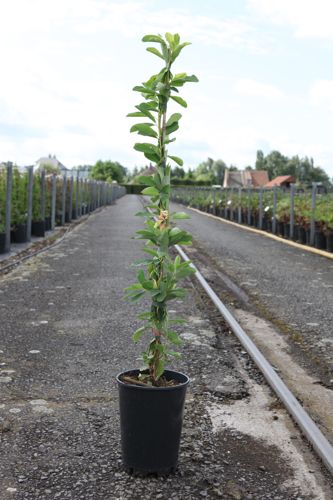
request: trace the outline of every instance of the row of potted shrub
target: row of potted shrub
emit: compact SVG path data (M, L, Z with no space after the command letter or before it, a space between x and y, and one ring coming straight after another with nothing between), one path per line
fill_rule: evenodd
M78 187L71 178L66 179L60 176L56 178L56 209L55 213L56 217L55 222L58 226L71 221L93 209L93 199L92 186L88 183L79 182ZM27 241L27 230L28 214L27 210L28 202L28 172L22 172L18 169L14 167L12 178L11 205L11 243L23 243ZM35 172L33 176L32 203L32 214L31 235L38 237L43 237L46 231L51 230L52 176L46 176L45 180L44 201L45 210L43 217L42 210L42 181L40 172ZM0 253L5 253L5 215L6 195L7 173L5 167L0 170ZM64 180L66 184L65 212L63 215L63 186ZM79 189L79 204L78 206L76 198ZM70 196L73 200L70 204Z
M302 244L310 245L310 230L312 215L315 221L314 247L333 252L333 194L319 194L316 198L316 207L313 214L311 202L311 194L304 192L295 194L294 201L294 226L292 236L290 232L291 195L278 189L275 218L276 222L276 234L283 237L292 239ZM241 217L240 222L255 227L260 227L260 195L258 190L242 191L241 197L237 192L226 190L188 189L182 188L173 190L173 200L178 202L239 223L239 211ZM262 218L261 229L273 232L273 190L264 190L262 194Z

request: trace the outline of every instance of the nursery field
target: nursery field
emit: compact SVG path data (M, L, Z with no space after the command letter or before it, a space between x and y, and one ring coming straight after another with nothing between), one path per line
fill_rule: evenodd
M188 249L189 255L209 279L213 279L213 283L221 283L222 295L226 290L231 296L230 301L240 307L251 308L260 316L272 321L290 340L304 363L308 363L314 369L318 368L326 384L333 386L333 336L331 327L333 320L333 260L295 248L262 235L247 231L244 227L225 223L220 219L211 218L190 209L185 210L191 216L190 220L181 221L181 226L192 233L194 238L193 247ZM172 207L176 211L185 208L174 203Z
M333 252L333 193L324 194L319 191L315 184L311 190L297 191L293 185L290 190L274 189L267 190L263 189L203 188L173 188L172 197L174 201L184 204L229 220L268 231L286 238L321 249Z

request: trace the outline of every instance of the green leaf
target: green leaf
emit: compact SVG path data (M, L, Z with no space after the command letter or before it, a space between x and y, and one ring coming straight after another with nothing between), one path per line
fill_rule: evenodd
M146 327L142 327L138 329L137 329L133 335L132 338L134 342L138 342L142 336L144 332L146 329Z
M143 42L149 42L164 43L164 41L162 37L161 36L153 35L145 35L142 39Z
M131 127L130 132L135 132L137 131L140 135L152 137L157 138L158 136L158 134L153 130L152 130L151 126L153 125L144 123L142 124L136 124Z
M133 112L126 115L128 117L145 117L146 115L144 113L140 112Z
M170 96L172 100L173 99L176 102L182 106L186 108L187 106L187 104L185 100L178 96Z
M167 32L165 33L165 37L169 44L172 49L173 47L175 42L174 41L174 37L171 33Z
M172 57L172 62L177 58L183 48L192 44L189 42L185 42L177 46L173 52Z
M156 369L156 378L158 379L163 375L164 371L164 362L160 359L157 364Z
M180 120L182 116L180 113L175 113L171 115L167 121L166 124L167 127Z
M172 214L172 219L190 219L190 217L187 213L183 212L177 212Z
M154 47L148 47L146 50L163 59L164 61L164 58L162 54Z
M156 122L156 120L155 118L147 108L142 105L144 104L140 104L135 106L143 115L143 116L147 117L153 121L154 122ZM140 116L142 116L141 114Z
M153 186L155 185L154 181L153 176L149 175L149 176L142 175L137 178L137 182L144 185Z
M175 131L178 130L179 126L178 122L175 122L173 123L169 126L166 127L166 134L169 135Z
M151 89L146 88L148 87L140 86L136 86L131 90L146 94L154 96L153 95L156 93Z
M182 340L179 337L176 331L168 330L166 334L167 337L170 342L176 345L180 345L182 344Z
M155 154L159 156L159 151L158 147L150 143L137 143L133 146L135 150L140 152L147 153Z
M142 288L141 284L137 283L133 284L129 286L124 289L126 291L133 291L142 290Z
M135 301L141 298L145 293L145 291L141 291L143 292L138 292L135 294L130 295L130 294L127 296L131 301Z
M174 156L168 155L168 158L172 159L172 160L178 164L178 165L183 166L183 160L180 158L176 156Z
M160 193L159 192L155 187L151 186L144 189L143 190L141 194L148 196L155 197L155 196L159 196Z

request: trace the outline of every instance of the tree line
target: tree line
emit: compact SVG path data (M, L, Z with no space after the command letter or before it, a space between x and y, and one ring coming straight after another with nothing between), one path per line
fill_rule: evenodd
M310 184L313 182L319 182L327 187L331 187L332 183L325 170L318 166L315 166L313 158L305 157L301 159L298 155L290 157L286 156L275 150L266 155L260 150L258 150L256 156L254 167L249 165L244 169L251 170L266 170L270 180L278 176L285 175L293 175L297 183L306 184ZM223 182L226 169L233 171L239 170L237 166L233 165L228 165L221 159L215 160L211 158L207 158L207 160L201 162L194 168L189 168L186 170L179 166L175 166L171 171L172 184L177 185L223 185ZM149 164L141 168L135 167L132 173L118 161L107 160L105 161L99 160L93 165L81 165L73 168L74 172L86 171L88 177L97 180L110 182L115 181L120 184L129 183L134 184L138 183L138 178L142 175L150 173Z

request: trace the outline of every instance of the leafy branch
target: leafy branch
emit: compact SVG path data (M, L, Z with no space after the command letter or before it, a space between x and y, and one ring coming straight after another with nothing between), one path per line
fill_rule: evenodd
M185 297L185 291L177 285L178 281L194 273L188 262L182 262L178 256L174 260L170 254L170 248L176 244L187 245L191 244L192 238L189 233L176 227L171 223L175 220L187 218L185 213L170 213L170 168L169 159L181 166L184 160L168 153L167 145L177 140L172 135L179 129L180 113L174 113L167 117L168 104L171 99L183 107L187 107L186 101L178 95L180 89L185 83L198 81L197 76L184 73L172 74L171 69L172 65L183 49L189 42L180 43L180 35L167 33L164 38L160 35L145 35L141 41L159 44L159 49L150 45L146 50L164 61L164 65L160 72L132 90L140 93L144 101L135 106L136 110L126 116L142 118L146 121L132 125L130 131L155 140L155 143L147 142L136 143L133 149L143 153L146 158L155 164L155 174L149 177L144 176L140 178L141 182L148 185L141 193L151 198L151 202L144 211L137 214L145 219L145 228L137 232L137 238L146 241L145 251L149 257L135 264L145 266L145 270L141 269L137 275L137 282L126 289L128 297L132 300L137 300L147 293L151 299L151 311L140 314L139 318L146 323L133 334L133 339L137 342L147 330L152 336L147 349L142 355L146 370L140 372L140 378L153 385L158 385L170 356L179 357L179 353L172 347L181 345L181 339L171 326L182 320L170 320L167 308L168 301Z

